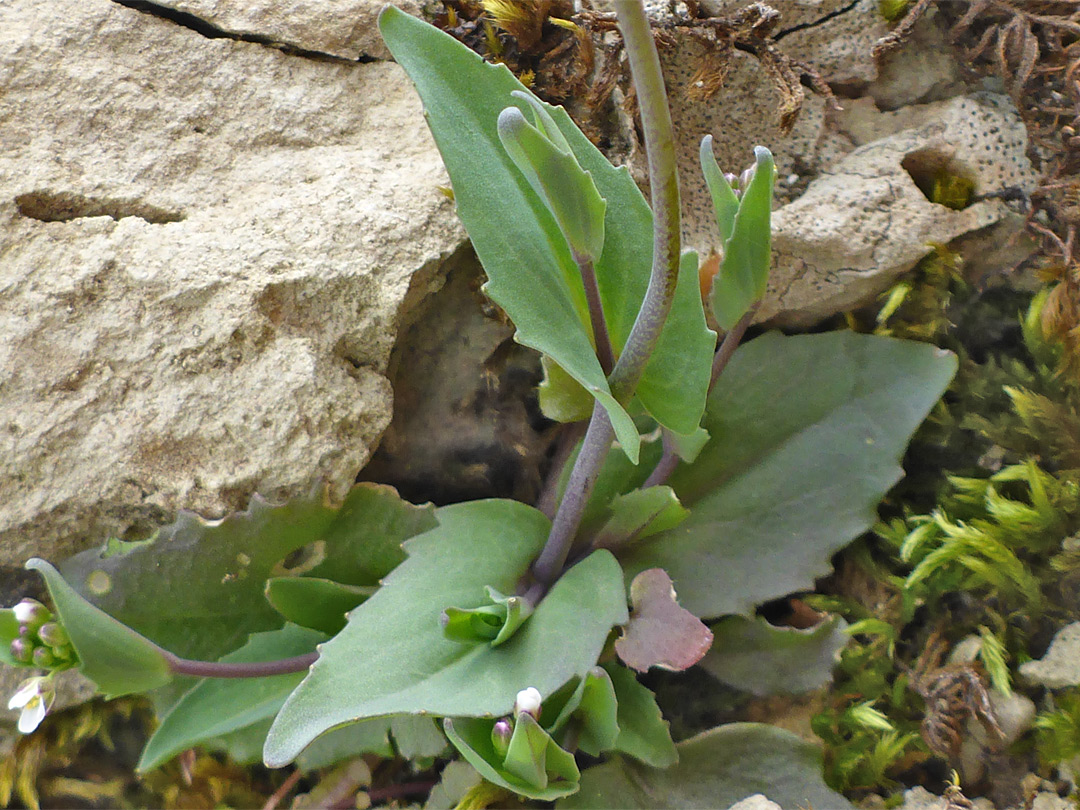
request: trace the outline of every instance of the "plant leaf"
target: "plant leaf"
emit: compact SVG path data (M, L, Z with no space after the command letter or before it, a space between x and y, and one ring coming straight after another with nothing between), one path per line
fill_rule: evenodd
M515 763L501 762L490 740L494 720L463 718L445 718L444 731L462 756L488 781L532 799L550 801L570 794L577 790L580 773L573 756L559 747L531 716L524 714L516 722L511 747L518 746L505 759L515 756Z
M633 611L621 637L615 643L615 650L620 659L633 669L643 672L655 666L679 672L693 666L706 654L713 640L712 633L697 617L679 605L670 577L661 569L649 569L638 574L631 583L630 594Z
M11 644L19 635L19 623L15 616L13 608L0 609L0 664L15 667L24 667L28 665L15 660L11 653Z
M735 217L739 207L739 200L717 163L714 152L711 133L703 137L700 145L699 156L702 172L711 197L721 239L721 244L726 244L733 235Z
M311 628L332 636L341 630L346 624L346 614L376 591L378 587L347 585L331 580L314 577L276 577L266 581L265 592L267 600L285 619L303 627Z
M614 687L618 706L617 719L619 732L613 747L655 768L666 768L676 763L679 757L671 736L668 722L664 720L653 693L638 681L633 672L614 663L604 664Z
M443 636L439 617L447 606L479 605L486 600L485 587L512 593L546 540L551 522L537 510L514 501L488 500L453 505L437 510L439 527L405 543L408 559L388 576L379 592L351 613L346 628L320 649L320 659L283 707L268 738L264 757L273 767L288 762L314 738L333 727L367 717L396 713L426 713L445 716L493 716L510 714L517 692L531 685L547 696L576 675L582 675L594 665L612 626L626 622L625 593L619 567L609 552L596 552L563 575L512 639L497 647L459 644Z
M578 718L578 747L587 754L598 756L604 751L613 749L618 735L617 710L617 700L611 678L605 669L598 666L593 668L577 685L569 699L560 709L554 722L548 725L550 701L546 701L540 719L545 729L554 734L565 729L572 718Z
M424 103L430 127L453 182L458 211L490 279L485 291L505 310L517 328L516 340L549 356L607 409L626 455L637 461L637 435L625 410L614 401L591 344L588 313L579 272L550 212L517 170L498 139L497 122L501 110L510 103L527 113L537 106L547 112L606 203L604 250L594 267L609 333L616 353L623 347L644 297L650 272L652 248L652 216L647 203L625 168L615 169L577 128L562 109L510 96L515 90L531 96L503 65L490 65L450 36L396 9L388 7L380 17L380 30L395 58L411 76ZM680 278L671 314L637 391L642 403L661 423L680 433L691 433L699 423L709 376L709 351L716 337L706 328L694 265L692 280Z
M764 724L736 723L709 730L678 745L679 763L666 769L653 768L621 757L583 771L579 792L558 802L558 810L585 810L616 807L628 809L728 807L749 796L760 793L787 810L810 807L832 810L851 810L852 806L842 795L828 788L821 777L822 761L818 747L788 732Z
M401 541L434 525L433 508L414 506L400 499L391 487L360 483L349 493L339 510L325 503L321 495L296 499L276 507L256 495L247 511L208 522L189 512L181 512L175 523L161 529L151 540L138 543L111 542L102 549L77 554L59 566L66 580L95 605L178 656L212 661L242 645L251 633L277 629L285 622L264 597L265 581L276 573L290 573L277 566L283 558L298 551L308 561L292 571L354 585L374 585L402 559Z
M81 673L94 682L107 697L112 697L151 690L171 681L172 674L163 651L151 641L107 614L86 600L71 587L53 566L41 559L33 558L26 563L25 568L39 572L45 581L59 618L79 658Z
M589 175L580 166L567 146L563 150L535 126L529 123L518 107L508 107L500 113L497 124L499 138L510 157L555 218L573 253L577 253L583 260L594 261L601 256L604 240L604 216L606 204ZM545 129L561 137L561 133L552 121ZM547 115L537 100L533 113ZM522 94L523 99L529 104L534 97Z
M159 766L177 754L206 740L222 736L274 717L286 698L303 678L304 672L258 678L230 679L204 678L184 695L164 718L146 745L138 766L138 771L145 772ZM318 643L326 639L325 634L293 625L287 625L279 630L254 634L244 646L220 660L228 662L250 662L275 660L312 652Z
M611 516L597 534L594 542L597 548L613 547L631 538L639 539L675 527L689 515L688 511L683 508L673 490L667 486L654 486L644 489L636 489L617 496L610 503Z
M898 461L911 435L944 390L956 369L956 357L930 345L846 332L788 337L769 333L739 348L711 394L704 424L712 437L694 464L679 467L668 482L692 514L678 527L635 544L620 555L628 577L657 566L670 574L683 606L700 617L752 612L754 605L800 590L811 589L815 578L828 572L830 556L876 522L875 504L902 475Z
M726 241L720 268L712 288L710 303L718 324L725 330L730 330L755 302L759 301L766 292L771 259L771 211L773 187L776 171L771 153L765 147L755 147L756 169L748 188L744 190L734 219L731 237Z
M713 646L700 663L704 669L723 682L754 695L799 694L819 688L830 682L838 655L848 642L847 623L838 617L830 618L807 630L777 627L758 617L728 616L711 626L714 636Z
M442 620L444 636L460 643L486 643L497 646L507 641L532 614L533 606L521 597L516 595L507 596L488 586L489 602L478 607L465 609L450 607L443 611Z

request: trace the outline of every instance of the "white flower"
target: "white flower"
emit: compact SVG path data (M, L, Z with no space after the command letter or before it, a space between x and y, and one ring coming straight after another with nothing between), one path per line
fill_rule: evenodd
M12 608L16 620L21 624L28 624L37 620L43 620L46 618L47 610L41 603L31 599L24 599Z
M541 707L542 697L539 691L533 687L528 687L517 694L514 707L514 716L516 717L523 713L529 714L535 719L539 718Z
M8 710L20 709L20 715L17 726L19 731L24 734L28 734L35 730L44 718L53 703L55 696L55 692L50 678L46 676L31 678L24 682L8 702Z

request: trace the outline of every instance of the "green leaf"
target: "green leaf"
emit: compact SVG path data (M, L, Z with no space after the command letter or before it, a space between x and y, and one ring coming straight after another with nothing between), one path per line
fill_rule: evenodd
M663 568L670 574L683 606L701 618L752 612L754 605L800 590L812 589L814 579L828 572L830 556L876 522L875 507L886 491L903 475L898 462L911 435L944 390L956 369L956 357L930 345L845 332L789 337L769 333L739 348L711 395L704 425L712 437L694 464L679 467L668 481L691 514L680 526L631 546L621 558L628 578L648 568Z
M595 541L596 547L613 547L631 538L640 539L675 527L687 517L689 512L683 508L673 490L667 486L656 486L643 489L637 489L615 497L610 504L611 515L601 530L597 533Z
M532 97L504 66L490 65L453 38L396 9L388 8L380 17L380 30L395 58L411 76L424 103L430 126L453 183L458 211L490 279L485 291L505 310L517 328L516 340L549 356L608 410L617 436L629 458L637 459L637 435L625 410L614 401L592 347L583 286L564 239L549 211L514 165L498 138L497 121L502 109L512 102L525 113L538 107L546 111L606 202L604 251L594 266L607 327L616 353L624 346L644 296L650 272L652 248L652 216L646 201L625 168L615 169L577 128L562 109L510 96L515 90ZM708 384L710 357L716 337L706 329L694 264L692 279L681 274L671 315L637 392L643 405L662 423L679 433L691 433L698 425Z
M756 169L748 188L744 190L734 219L731 237L726 241L721 266L713 286L710 302L718 324L725 330L731 329L755 302L759 301L766 292L771 256L771 217L772 191L776 173L772 155L765 147L755 147Z
M26 666L12 657L10 648L11 644L19 635L19 623L15 617L13 608L0 609L0 664L15 667L22 667Z
M445 610L442 617L444 636L461 643L488 643L492 646L497 646L507 641L528 618L532 613L534 607L521 597L516 595L507 596L490 587L486 588L490 602L479 607L465 609L452 607Z
M391 487L361 483L350 492L339 510L327 504L321 496L298 498L278 507L256 496L247 510L218 521L206 521L191 512L181 512L175 523L161 529L150 541L138 543L111 543L102 550L79 553L60 566L65 578L91 602L176 655L212 661L242 645L251 633L277 629L285 622L263 595L268 577L289 574L329 578L348 585L373 586L405 557L399 546L404 539L434 526L433 508L414 506L400 499ZM280 562L289 555L300 556L300 562L287 569Z
M303 678L303 672L257 678L230 679L214 678L203 679L182 697L163 719L144 749L137 769L143 772L156 768L177 754L206 740L222 736L274 717L287 697ZM327 639L323 633L287 624L283 629L253 635L246 645L221 659L226 662L251 662L276 660L313 652L318 643Z
M630 670L614 663L604 665L612 681L618 705L617 720L619 731L613 748L656 768L666 768L676 763L679 757L669 729L652 692L640 683Z
M604 242L604 216L606 205L589 174L582 169L566 145L563 150L535 126L529 123L518 107L506 107L498 118L497 129L500 140L510 157L554 216L573 253L583 260L596 261L601 255ZM561 134L552 120L546 131ZM547 115L537 101L533 111L539 116L537 110ZM534 97L520 93L526 103L532 102Z
M698 427L693 433L685 434L668 433L666 438L673 443L675 451L681 460L687 463L693 463L710 439L709 433L703 428Z
M612 627L628 619L621 571L609 552L596 552L567 572L555 585L512 639L497 647L459 644L444 637L439 619L445 607L483 604L486 586L512 593L546 540L551 523L542 513L521 503L496 499L457 504L437 510L439 527L405 543L408 559L390 574L374 596L351 613L346 628L320 649L320 659L284 706L267 740L265 760L274 766L286 763L314 738L333 727L367 717L396 713L426 713L445 716L495 716L509 714L519 691L531 685L547 696L576 675L583 675L595 662Z
M617 701L611 678L605 669L598 666L592 669L576 686L563 705L557 707L557 700L545 700L540 720L543 727L552 734L564 731L572 719L575 719L578 747L587 754L598 757L602 751L613 749L619 730L617 720ZM555 721L548 723L553 708L559 708Z
M113 618L86 600L71 587L53 566L41 559L33 558L26 563L26 568L40 573L45 581L60 621L79 657L81 673L94 682L108 698L150 690L168 683L172 675L163 650L146 638Z
M700 663L705 670L723 682L754 695L799 694L822 687L830 681L839 654L849 639L846 622L836 616L806 630L777 627L758 617L729 616L711 626L714 636L713 646Z
M505 758L499 756L491 743L491 731L494 720L462 718L447 718L444 722L444 731L463 757L488 781L532 799L551 801L573 793L577 788L580 774L573 756L559 747L529 714L522 714L515 722L510 751Z
M739 200L717 163L713 149L712 134L706 134L700 144L699 155L702 172L713 203L714 212L716 217L721 238L721 244L726 244L732 237L736 214L739 208Z
M400 756L407 759L415 759L421 757L433 757L442 754L447 748L447 740L437 722L429 717L409 715L395 715L390 720L390 728L397 751Z
M760 793L787 810L818 807L822 810L851 810L852 806L844 797L826 786L821 776L822 762L819 748L790 733L765 724L735 723L711 730L678 744L679 763L666 769L653 768L621 757L583 771L579 792L558 802L557 810L565 810L620 807L628 809L728 807L749 796Z
M332 636L341 630L346 624L345 614L364 601L378 589L374 586L359 586L347 585L331 580L307 576L301 577L277 577L266 581L266 599L285 619L298 625L314 629Z

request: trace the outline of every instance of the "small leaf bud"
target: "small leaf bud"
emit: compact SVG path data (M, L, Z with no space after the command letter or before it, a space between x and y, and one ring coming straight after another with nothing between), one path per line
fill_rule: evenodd
M512 721L508 718L504 718L499 720L495 723L491 733L491 739L493 747L498 757L505 758L508 752L513 732L513 728Z
M51 612L41 603L36 600L27 598L22 600L14 606L13 612L16 619L20 624L36 627L48 621L52 618Z
M66 646L70 643L69 637L65 630L56 622L47 622L38 629L38 636L42 642L53 648L58 648Z
M538 720L540 715L542 699L540 692L535 687L528 687L517 694L514 707L514 718L518 717L521 713L526 713Z
M28 640L24 638L17 638L12 641L10 647L10 652L13 659L19 663L28 664L31 662L33 651L33 644Z
M33 650L32 657L33 665L44 669L50 669L54 667L57 662L55 657L51 651L44 647L39 647Z

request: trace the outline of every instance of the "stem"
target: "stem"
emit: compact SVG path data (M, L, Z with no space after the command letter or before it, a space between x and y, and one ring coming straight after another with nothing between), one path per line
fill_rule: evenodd
M573 468L562 500L557 511L545 546L531 569L539 582L548 585L552 584L561 573L601 466L611 446L614 432L606 411L597 401L594 408L581 448Z
M582 421L565 424L561 426L551 464L539 499L536 505L537 509L546 515L549 519L554 517L557 507L558 484L563 468L568 460L579 438L583 437L587 422Z
M318 653L314 652L299 656L271 661L237 663L202 661L181 658L162 649L163 655L170 669L174 674L217 678L253 678L301 672L309 668L318 659Z
M654 223L653 265L645 298L623 350L609 379L613 395L621 404L629 400L655 347L672 304L679 270L681 246L680 199L676 161L675 139L660 62L647 16L641 0L616 0L615 9L637 94L647 155Z
M303 776L303 772L298 768L290 774L268 799L261 810L275 810L281 802L293 789Z
M710 393L715 385L727 364L730 360L751 323L760 303L756 301L733 327L726 333L720 346L714 357L709 388Z
M650 279L643 303L622 352L609 377L609 383L613 396L623 405L630 400L657 342L672 304L679 270L681 246L680 200L676 162L675 140L661 66L649 22L641 0L616 0L615 9L639 103L648 161L654 222L654 251ZM562 572L591 492L615 435L605 409L597 401L562 501L555 515L546 545L534 565L533 574L545 586L552 584Z
M582 279L594 337L596 345L597 356L605 376L610 374L615 364L614 353L602 308L597 281L592 261L575 253L573 257L575 262L578 266Z
M642 489L662 485L666 482L677 466L679 459L676 453L674 443L670 438L670 432L665 428L662 432L663 455L652 472L641 486Z

